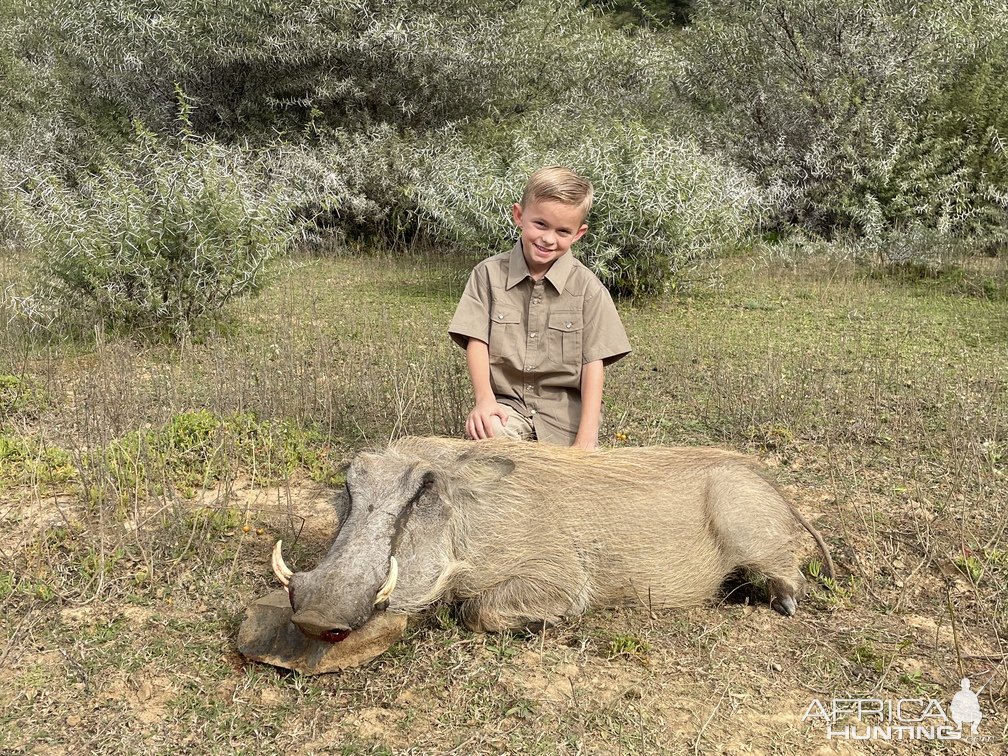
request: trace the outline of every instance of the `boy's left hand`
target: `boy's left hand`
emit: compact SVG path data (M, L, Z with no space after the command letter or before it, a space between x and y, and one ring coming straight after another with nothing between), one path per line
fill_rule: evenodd
M593 436L584 437L579 433L572 444L572 448L577 448L589 451L597 449L599 446L597 433Z

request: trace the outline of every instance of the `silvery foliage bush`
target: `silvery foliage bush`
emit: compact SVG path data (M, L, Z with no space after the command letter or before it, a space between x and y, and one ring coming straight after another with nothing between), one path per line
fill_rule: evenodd
M27 0L39 22L38 38L54 48L85 78L97 96L154 126L170 125L174 118L176 84L192 99L192 123L197 130L252 138L261 134L325 138L327 128L362 130L384 121L415 130L484 117L500 120L586 98L618 98L621 109L661 108L669 84L663 70L671 56L668 46L656 45L654 35L626 33L613 29L574 0L380 0L279 0L267 4L201 0L180 4L163 0L98 0L85 4L63 0Z
M526 178L540 165L565 164L593 180L595 200L588 222L590 230L574 249L609 288L624 295L651 293L679 285L693 264L739 242L748 235L761 210L762 196L749 175L702 151L695 141L669 132L615 122L578 124L564 119L550 124L544 119L528 125L502 153L475 148L458 135L442 134L438 151L430 149L414 190L423 225L430 234L484 255L506 250L516 235L511 213L512 204L520 200Z
M1008 30L1006 2L974 3L844 0L771 0L755 5L706 0L698 4L694 25L683 37L683 55L688 64L683 87L699 110L709 116L710 135L778 194L778 221L798 223L818 233L865 236L875 245L890 246L898 254L902 236L920 238L923 227L943 236L977 231L970 224L995 196L966 167L968 160L955 136L937 127L930 104L965 65Z
M43 34L39 26L42 20L53 23L58 22L45 7L39 7L41 17L33 15L31 8L20 3L0 3L0 168L5 186L18 182L43 168L65 176L107 150L115 140L113 133L123 130L121 116L105 102L91 97L92 91L77 72L60 57L50 38Z
M423 137L403 132L388 124L378 124L365 130L330 129L325 139L316 144L276 144L264 152L269 179L275 186L280 186L292 209L303 222L302 227L309 243L324 247L333 241L344 244L348 239L379 238L390 244L400 244L415 236L417 212L411 196L411 188L420 178L424 156Z
M262 190L254 162L234 149L225 148L211 141L189 138L171 149L140 129L135 140L118 161L107 163L72 188L53 178L36 181L27 196L35 211L25 221L38 258L39 287L23 309L47 326L57 320L90 327L97 321L112 327L146 330L180 337L219 315L230 300L258 291L264 285L267 262L283 253L291 233L286 200Z

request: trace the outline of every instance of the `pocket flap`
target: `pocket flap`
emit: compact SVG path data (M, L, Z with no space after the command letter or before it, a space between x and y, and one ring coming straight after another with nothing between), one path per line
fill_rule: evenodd
M548 323L548 328L568 332L580 331L583 327L583 317L581 313L571 312L555 312L549 314Z
M490 319L492 323L499 324L515 324L520 322L520 315L517 308L510 307L494 306L490 312Z

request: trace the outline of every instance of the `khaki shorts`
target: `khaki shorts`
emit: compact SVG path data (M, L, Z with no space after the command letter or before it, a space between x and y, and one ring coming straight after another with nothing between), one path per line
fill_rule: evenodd
M536 435L535 430L530 421L515 411L509 412L507 424L502 426L500 419L496 415L491 418L491 428L493 432L494 438L500 437L509 438L516 440L536 440Z

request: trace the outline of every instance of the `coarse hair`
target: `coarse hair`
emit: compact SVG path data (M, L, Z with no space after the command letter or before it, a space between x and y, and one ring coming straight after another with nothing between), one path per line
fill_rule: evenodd
M554 201L579 208L582 212L582 221L587 218L593 202L593 186L590 180L563 166L545 166L532 173L527 182L522 197L521 204L523 208L531 201Z

